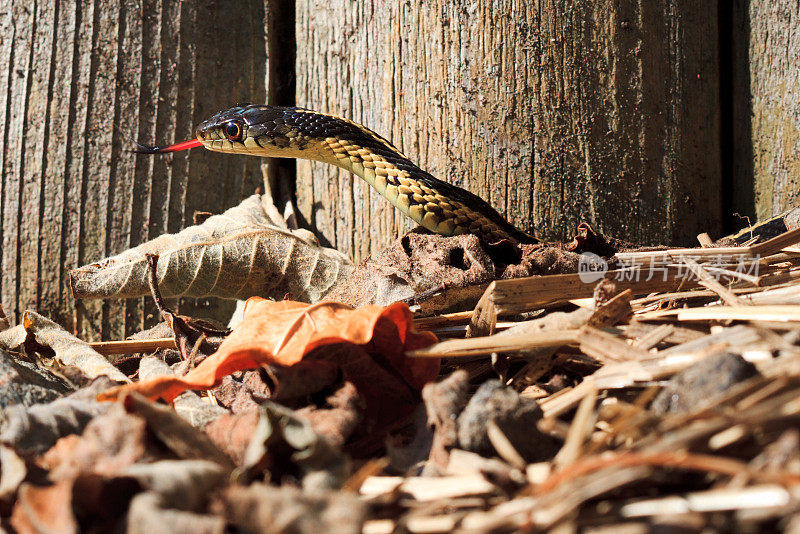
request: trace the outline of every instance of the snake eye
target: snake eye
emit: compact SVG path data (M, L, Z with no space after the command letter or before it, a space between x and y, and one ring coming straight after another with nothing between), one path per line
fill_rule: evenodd
M227 139L233 142L240 141L242 136L242 128L241 124L235 121L232 121L225 124L223 128L225 135Z

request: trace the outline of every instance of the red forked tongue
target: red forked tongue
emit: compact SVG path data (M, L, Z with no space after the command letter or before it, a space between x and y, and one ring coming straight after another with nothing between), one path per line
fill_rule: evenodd
M151 146L143 145L134 141L139 148L133 152L144 154L153 154L173 152L180 151L202 146L202 142L199 138L186 141L163 147Z

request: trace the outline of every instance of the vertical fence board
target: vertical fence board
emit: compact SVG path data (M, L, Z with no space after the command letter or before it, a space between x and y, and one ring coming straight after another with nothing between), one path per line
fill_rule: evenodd
M734 168L734 209L744 215L753 215L763 218L800 204L800 61L797 54L800 49L800 6L796 0L736 0L731 6L734 11L732 33L734 61Z
M17 1L11 7L12 18L11 31L6 46L10 49L11 57L4 76L7 80L6 115L4 127L5 134L3 166L2 227L2 275L3 305L8 313L14 314L19 309L19 260L21 209L20 201L24 179L23 169L25 138L25 117L30 79L32 73L30 67L33 45L35 22L35 11L29 1Z
M297 0L297 105L345 115L390 138L400 149L433 174L483 196L514 223L545 238L569 239L579 221L588 220L604 231L639 242L690 243L698 232L720 229L720 184L716 2L695 3L679 0L657 3L639 1L567 2L539 1L395 2L387 0L328 2L320 0ZM301 211L328 242L360 259L377 250L411 226L370 188L341 171L316 163L303 162L298 166L297 193Z
M73 302L66 286L66 271L81 264L90 263L168 231L177 231L191 223L194 210L221 212L255 191L263 181L258 158L230 157L199 150L153 159L130 154L129 137L145 143L166 144L192 137L197 123L216 111L242 101L266 101L266 45L264 3L233 3L220 1L133 0L93 2L86 0L37 0L0 2L1 51L0 56L0 135L2 266L2 304L14 321L25 308L40 310L87 338L119 338L155 320L152 308L143 299ZM189 312L224 319L232 305L204 300L199 304L190 300L183 305Z

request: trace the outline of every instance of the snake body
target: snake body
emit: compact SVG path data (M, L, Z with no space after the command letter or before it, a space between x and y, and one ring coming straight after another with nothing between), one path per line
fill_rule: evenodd
M438 179L421 169L384 138L365 127L347 119L296 107L244 104L219 112L199 125L196 132L198 140L209 150L258 156L307 159L329 163L352 172L363 179L400 211L430 231L445 236L472 233L489 243L505 239L519 243L537 243L536 238L516 228L481 198L463 189Z

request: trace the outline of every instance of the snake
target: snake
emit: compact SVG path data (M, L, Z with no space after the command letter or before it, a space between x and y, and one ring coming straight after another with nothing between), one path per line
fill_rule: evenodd
M217 113L200 123L195 132L196 139L161 147L137 144L139 148L136 152L150 154L167 153L202 146L211 151L275 158L295 158L324 162L349 171L365 181L402 213L429 231L446 237L472 233L488 244L506 240L516 244L539 242L536 238L511 224L482 198L466 190L436 178L422 169L387 140L366 127L349 119L304 108L251 104L241 104Z

